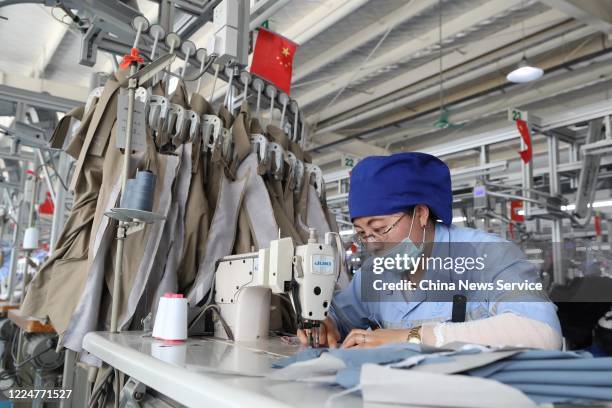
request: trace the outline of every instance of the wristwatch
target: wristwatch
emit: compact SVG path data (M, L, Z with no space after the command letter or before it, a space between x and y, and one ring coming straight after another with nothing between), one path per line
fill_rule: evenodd
M421 344L421 332L420 334L421 328L422 327L418 326L410 329L406 340L409 343L417 344Z

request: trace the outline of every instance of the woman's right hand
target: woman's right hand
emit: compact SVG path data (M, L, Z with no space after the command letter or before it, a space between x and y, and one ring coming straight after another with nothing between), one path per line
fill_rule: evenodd
M323 321L322 321L319 327L319 342L318 346L328 347L332 348L336 348L340 339L340 333L336 326L334 320L328 317ZM302 345L308 345L308 336L305 330L298 328L297 335Z

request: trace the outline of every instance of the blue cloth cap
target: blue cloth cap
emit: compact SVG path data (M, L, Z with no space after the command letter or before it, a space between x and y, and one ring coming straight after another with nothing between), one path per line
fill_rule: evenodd
M367 216L375 216L386 215L401 212L412 206L422 204L427 205L434 215L447 225L452 224L452 193L450 173L448 166L442 161L436 157L428 154L416 152L394 154L389 156L374 156L366 157L357 164L351 172L348 204L351 219Z

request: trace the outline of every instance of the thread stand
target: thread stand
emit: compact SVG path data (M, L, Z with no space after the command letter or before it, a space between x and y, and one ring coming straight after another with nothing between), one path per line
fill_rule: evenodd
M127 119L124 152L124 157L121 178L121 197L125 193L130 170L130 161L136 93L139 83L151 78L171 64L174 59L172 52L138 71L138 63L143 61L138 58L137 48L141 33L149 28L149 23L144 17L139 16L134 19L133 24L137 32L133 48L135 52L130 61L128 55L123 59L129 62L128 92ZM117 242L111 310L111 332L118 332L119 304L119 298L121 294L121 285L123 269L123 262L124 243L127 236L143 229L146 224L161 220L166 217L151 212L121 208L114 208L104 214L119 221L116 238Z

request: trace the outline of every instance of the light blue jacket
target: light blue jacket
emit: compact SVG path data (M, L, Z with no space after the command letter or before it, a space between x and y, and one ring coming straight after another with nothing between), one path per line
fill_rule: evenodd
M375 325L382 328L409 328L429 323L433 323L451 321L452 311L452 301L427 301L428 294L422 291L414 293L408 300L394 301L364 301L361 295L362 287L362 271L358 271L348 286L334 295L330 309L330 313L343 337L353 328L367 328ZM516 246L495 235L489 234L479 230L445 225L438 223L435 229L435 248L444 247L444 243L474 243L472 250L486 253L486 269L476 280L493 282L501 279L507 282L539 281L538 274L534 264L530 263ZM555 305L549 301L523 301L515 296L511 299L506 296L500 296L499 292L473 302L468 299L466 309L466 321L482 319L503 313L509 312L545 323L560 333L561 331ZM461 274L461 279L469 279L476 271Z

